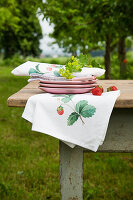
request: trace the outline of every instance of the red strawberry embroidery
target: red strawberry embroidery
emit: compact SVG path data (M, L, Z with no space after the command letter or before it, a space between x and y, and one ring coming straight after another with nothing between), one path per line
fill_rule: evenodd
M54 64L52 64L52 67L56 67L56 65Z
M49 67L49 71L52 71L52 69L53 68Z
M101 88L99 87L94 87L96 88L92 89L92 94L94 95L101 96L102 92L103 93Z
M116 86L112 86L108 88L107 87L107 92L111 91L115 91L118 90Z
M96 86L96 88L100 88L102 91L103 93L104 90L102 86L101 85L97 85L99 86Z
M57 109L57 113L60 115L63 115L64 111L63 107L61 106L60 105Z

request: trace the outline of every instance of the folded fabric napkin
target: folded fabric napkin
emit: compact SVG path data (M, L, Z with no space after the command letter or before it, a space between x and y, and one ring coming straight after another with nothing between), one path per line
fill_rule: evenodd
M43 63L28 61L20 65L14 69L13 69L11 73L17 76L31 76L31 79L30 77L29 82L35 80L36 80L39 78L36 76L41 75L47 75L47 77L52 77L50 76L59 77L60 75L58 71L60 70L60 69L65 67L65 65L53 64ZM95 68L83 67L81 72L74 72L72 75L75 77L86 77L91 78L93 76L98 77L102 76L105 72L105 69L97 68ZM33 77L34 75L34 79Z
M17 76L30 76L32 73L37 74L43 74L47 72L58 70L66 65L52 64L46 63L42 63L36 62L28 61L20 65L14 69L13 69L11 73Z
M109 121L110 116L114 105L117 98L120 94L120 90L117 91L107 92L102 94L101 96L94 96L90 93L71 95L70 94L66 95L56 95L47 93L35 95L29 98L24 111L22 117L32 123L32 130L44 133L50 135L63 141L70 146L74 148L75 144L93 151L97 151L98 147L103 143L106 133Z
M65 79L67 78L61 76L57 76L52 72L48 72L44 74L37 74L33 73L30 75L30 79L28 79L28 83L29 82L36 80L42 80L57 81L68 81L68 79ZM96 78L96 76L91 76L93 75L89 76L88 74L88 77L84 77L86 76L83 77L85 78L79 77L83 79L86 78L86 80L95 80ZM74 81L76 79L77 81L77 76L75 79L75 76L72 80ZM79 78L78 79L79 81ZM70 82L70 79L69 80Z
M81 78L84 79L82 78L87 78L88 80L92 80L103 75L105 72L105 70L100 68L91 68L83 67L81 72L75 72L71 74L75 77L72 79L79 78L77 79ZM53 71L42 73L31 73L30 75L30 79L28 79L28 83L29 82L36 80L44 79L45 80L55 80L56 82L56 80L60 81L59 80L63 81L68 80L64 77L60 76L59 71L58 73L59 69L60 68L57 68L53 69Z
M54 72L46 72L48 73L41 74L37 74L33 73L30 75L30 79L28 79L28 82L30 82L34 80L52 80L57 81L58 80L63 81L68 80L64 77L60 77L55 75Z

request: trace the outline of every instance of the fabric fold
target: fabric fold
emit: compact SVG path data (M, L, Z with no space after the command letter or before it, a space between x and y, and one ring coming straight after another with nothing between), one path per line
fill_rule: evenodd
M116 91L108 92L102 94L101 96L95 96L89 93L84 94L68 95L56 95L47 93L35 95L29 98L26 105L25 109L22 115L22 117L32 123L32 130L40 132L45 134L50 135L63 141L71 147L73 148L76 145L80 146L93 151L97 151L98 147L103 143L106 133L109 121L116 99L120 94L120 90Z

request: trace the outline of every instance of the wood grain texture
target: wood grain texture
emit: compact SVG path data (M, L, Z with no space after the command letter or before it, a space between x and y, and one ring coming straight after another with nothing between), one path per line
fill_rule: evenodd
M99 80L98 83L104 87L104 91L106 91L106 88L110 86L115 85L119 90L120 88L121 93L120 97L117 100L115 104L115 108L133 108L133 80ZM24 107L25 106L27 101L29 97L38 94L43 93L38 87L38 82L40 81L33 81L26 85L26 86L16 93L9 97L7 102L8 104L8 106L20 107Z

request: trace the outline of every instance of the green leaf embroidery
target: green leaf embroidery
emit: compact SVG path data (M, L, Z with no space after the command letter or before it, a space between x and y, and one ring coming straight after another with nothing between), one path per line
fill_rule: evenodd
M64 95L66 96L62 99L61 100L62 102L67 103L72 100L72 99L74 95L67 94L69 95Z
M79 114L75 112L74 112L70 114L67 120L67 125L70 126L72 125L78 120Z
M63 68L65 66L63 65L56 65L57 68Z
M60 77L60 75L58 71L56 70L53 72L56 77Z
M40 72L39 68L39 64L35 66L36 70L39 72Z
M76 105L75 110L80 114L82 110L88 103L86 100L83 100L79 101Z
M95 114L96 110L96 108L94 106L90 105L88 105L88 101L86 100L82 100L80 101L76 104L75 108L73 108L70 106L74 111L75 109L75 112L72 112L69 116L67 120L67 125L70 126L74 124L78 119L80 117L81 120L83 125L84 125L84 122L82 117L86 118L90 118L91 117ZM69 103L67 102L72 101L72 99L74 96L73 94L69 94L65 95L61 94L63 95L53 95L53 97L64 97L60 100L64 103Z
M71 100L74 96L74 94L69 94L65 95L71 97Z
M33 73L41 74L45 74L41 72L40 72L39 68L39 64L34 67L37 69L31 68L30 67L29 74L29 75Z
M38 73L38 71L32 68L30 68L29 73L29 75L33 73Z
M53 97L65 97L67 95L63 94L65 95L61 94L56 94L58 95L53 95Z
M96 111L96 108L94 106L90 105L86 105L81 111L81 113L80 113L84 118L88 118L93 116Z
M65 103L67 103L72 100L68 97L64 97L66 98L62 98L61 101Z

